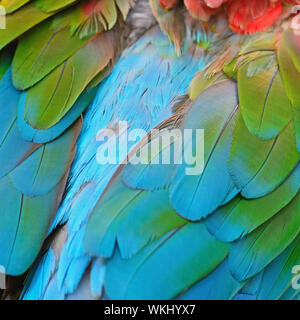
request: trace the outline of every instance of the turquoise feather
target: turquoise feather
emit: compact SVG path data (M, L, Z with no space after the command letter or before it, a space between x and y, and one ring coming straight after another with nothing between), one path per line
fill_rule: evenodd
M177 212L184 217L191 220L199 220L211 213L224 201L234 186L233 182L229 174L227 167L227 156L229 156L231 145L233 128L235 120L234 116L237 110L236 85L229 80L224 80L214 85L198 96L189 112L183 125L183 129L204 129L204 137L205 141L204 152L204 168L202 173L195 175L186 175L187 163L177 167L173 181L170 188L170 200L172 205ZM194 144L196 139L192 139L193 141L192 149L194 152L196 147L201 147ZM183 159L186 151L188 146L184 144L183 153ZM219 183L214 183L217 178Z
M282 298L285 294L285 293L291 285L291 283L293 276L292 271L294 267L300 264L300 235L298 235L296 239L290 244L288 248L273 261L263 272L263 276L262 280L258 294L258 299L263 300L276 300ZM297 290L293 289L293 294L297 294Z
M228 243L243 237L254 230L276 214L290 202L295 196L297 194L300 187L300 165L295 169L291 174L277 189L265 196L257 199L253 199L249 200L240 196L235 197L230 203L217 209L216 212L207 218L205 222L210 232L220 240Z
M47 144L43 145L22 162L10 175L11 180L16 187L26 195L33 196L41 195L47 193L55 187L64 177L70 166L76 150L75 143L81 127L81 122L79 119L74 125L59 138Z
M108 261L105 288L109 297L113 299L171 299L177 296L216 268L225 258L228 252L228 246L218 241L207 232L203 223L189 224L171 232L149 245L138 254L129 260L123 260L117 250L112 259ZM214 255L210 254L214 251Z
M168 191L164 190L151 192L131 190L124 186L122 182L116 181L112 187L113 193L109 192L100 201L95 208L87 227L85 241L85 246L88 252L92 252L105 257L110 257L113 253L114 246L117 243L122 258L130 259L145 246L156 239L175 228L182 226L188 222L177 215L169 204L168 197Z
M9 69L2 78L0 84L0 96L2 103L0 117L0 124L1 128L0 135L0 177L4 176L12 170L35 150L39 145L24 140L21 135L17 127L17 106L20 93L12 86L11 77L11 69Z
M212 272L202 280L194 285L186 292L180 297L180 300L230 300L234 298L236 294L245 284L245 282L239 282L231 275L228 264L228 259L226 259Z
M22 194L19 190L16 189L8 177L5 177L0 180L1 190L5 190L5 192L0 192L1 207L0 212L0 242L6 244L6 250L0 250L0 265L4 266L7 273L13 275L18 275L22 274L30 267L37 255L40 249L47 232L52 217L56 210L62 190L61 184L47 194L37 197L32 198Z
M229 256L229 263L231 271L235 278L239 280L243 280L248 279L258 273L287 248L288 245L293 241L300 231L300 215L298 215L300 202L300 193L298 192L297 196L280 212L268 222L267 222L256 230L242 239L237 241L232 245ZM276 235L276 241L274 241L274 235Z

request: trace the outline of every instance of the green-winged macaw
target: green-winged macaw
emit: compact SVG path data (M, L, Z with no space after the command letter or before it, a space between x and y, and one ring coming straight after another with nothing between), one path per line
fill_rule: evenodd
M1 0L0 60L0 265L6 285L1 294L4 299L202 299L216 300L239 299L300 299L300 156L300 0L293 0ZM146 153L154 142L173 130L180 135L193 131L203 133L199 140L192 136L182 145L171 139L152 153ZM186 174L195 164L172 161L163 164L158 160L167 152L183 155L189 150L193 152L195 161L203 162L197 174ZM99 160L109 145L117 146L117 156L104 164ZM125 142L120 123L126 123L128 131L140 130L139 138Z

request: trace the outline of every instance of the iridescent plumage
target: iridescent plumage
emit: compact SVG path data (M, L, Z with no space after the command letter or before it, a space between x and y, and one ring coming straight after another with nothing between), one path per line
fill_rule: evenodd
M0 95L7 105L2 106L0 144L0 196L2 203L0 210L0 265L4 265L11 276L18 276L27 271L15 297L26 299L145 299L299 299L299 291L293 289L291 273L293 266L300 264L300 215L299 174L300 38L292 23L295 13L292 8L299 1L197 0L173 1L163 0L137 1L122 0L60 1L21 1L7 2L7 30L0 30L1 57L0 62ZM100 130L111 129L118 135L117 124L123 120L129 121L130 129L143 129L147 134L152 128L167 129L205 129L204 170L200 175L190 176L185 174L186 165L122 164L99 165L96 156L101 144L97 139ZM126 155L133 146L139 151L149 143L143 139L129 144ZM12 286L4 294L16 294ZM172 143L165 148L173 149Z

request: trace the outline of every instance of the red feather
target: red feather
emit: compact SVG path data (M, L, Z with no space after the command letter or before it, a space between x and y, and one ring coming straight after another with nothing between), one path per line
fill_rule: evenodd
M282 6L281 1L275 0L232 0L227 3L227 5L229 22L233 30L239 33L243 33L252 34L256 32L260 32L270 27L278 18L282 12Z
M263 31L273 25L282 13L282 9L283 3L294 5L300 4L300 0L184 0L185 6L193 17L207 22L211 16L216 13L222 8L223 8L227 11L229 23L231 27L235 32L245 34L251 34ZM168 10L177 5L178 0L160 0L160 4L164 9Z

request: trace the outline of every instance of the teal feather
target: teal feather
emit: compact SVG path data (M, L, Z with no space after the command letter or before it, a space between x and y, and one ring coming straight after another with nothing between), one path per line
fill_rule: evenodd
M226 258L216 269L203 279L194 285L186 292L180 297L180 300L231 300L236 294L245 284L244 282L240 282L235 279L230 273L228 265L228 261Z
M47 144L43 145L22 162L10 175L11 180L17 188L27 195L34 196L41 195L47 193L57 185L62 180L71 164L73 158L75 154L77 137L81 127L81 122L79 119L74 125L59 138Z
M25 141L24 141L17 127L17 106L19 98L19 93L13 86L11 80L11 70L9 69L2 78L0 84L0 97L3 102L1 107L0 120L1 131L0 132L0 177L4 176L12 170L35 150L40 145Z
M1 190L5 190L5 192L0 192L1 207L0 212L0 242L6 244L6 250L0 250L0 265L4 266L7 273L11 275L18 275L22 274L30 267L37 255L41 247L50 224L51 219L56 211L62 191L62 186L59 185L47 194L32 198L22 194L19 190L16 189L8 177L5 177L0 180Z
M184 217L191 220L199 220L211 213L225 200L232 189L234 185L227 168L227 158L230 152L232 138L232 134L238 102L235 84L229 80L224 80L212 86L199 95L195 101L184 122L183 129L204 129L204 168L202 174L192 175L186 175L187 164L183 164L177 168L170 190L170 199L172 205L177 212ZM195 145L197 139L191 139L193 153L196 147L201 150L200 146ZM183 150L183 158L188 147L185 143ZM214 182L218 180L218 185Z
M228 246L218 241L207 232L203 223L190 223L182 227L171 232L149 245L139 253L129 260L123 260L117 250L112 259L107 262L107 273L105 283L105 288L109 297L113 299L171 299L179 295L216 268L225 258L228 252Z
M110 192L104 195L103 200L98 203L88 224L86 232L85 242L85 246L88 251L108 258L112 255L115 243L117 243L122 258L129 259L131 258L146 245L173 229L182 226L188 222L177 215L169 204L168 197L168 191L164 190L151 192L131 190L124 186L122 186L122 182L116 181L115 185L110 189L115 191L113 197Z
M258 295L258 299L263 300L275 300L279 299L285 295L285 293L291 285L292 277L293 279L292 269L296 266L300 264L300 235L298 235L296 239L290 244L288 248L275 259L263 272L263 276L262 281ZM294 288L292 293L296 294L296 290Z
M284 207L295 197L300 187L300 165L298 165L288 178L279 187L269 194L261 198L248 200L240 196L235 197L230 203L217 209L216 212L207 218L205 222L210 232L220 240L228 243L243 237L254 230L280 211Z
M255 275L261 271L281 253L286 249L289 244L293 241L300 231L300 215L298 215L300 202L300 193L298 192L297 196L284 208L277 215L253 232L242 239L237 241L232 245L229 256L229 263L231 271L235 278L239 280L245 280ZM276 235L276 242L274 239L274 235Z

